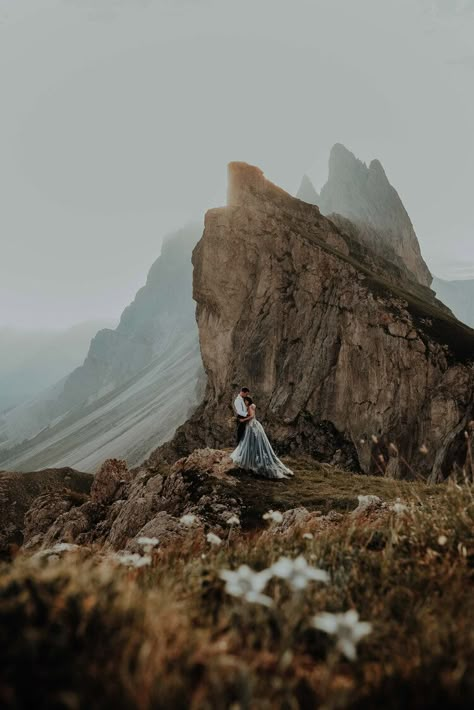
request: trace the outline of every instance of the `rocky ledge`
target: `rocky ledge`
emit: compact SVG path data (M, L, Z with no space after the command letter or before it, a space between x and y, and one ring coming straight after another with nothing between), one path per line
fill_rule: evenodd
M31 496L21 517L13 517L5 511L4 524L27 552L50 548L63 543L85 546L96 545L103 549L138 551L140 537L157 538L161 549L187 540L191 544L194 537L211 533L224 540L233 526L246 533L271 525L272 533L284 534L290 527L303 526L306 531L314 531L340 521L347 511L362 511L358 497L373 486L373 480L365 476L351 476L330 466L305 459L290 461L296 473L295 479L274 481L262 480L234 467L227 451L205 449L196 451L171 466L161 465L156 471L146 467L129 470L124 461L114 459L106 461L95 476L92 486L88 483L82 492L65 488L62 479L63 473L58 471L56 485ZM377 480L377 490L384 498L392 499L400 492L399 483ZM4 556L13 551L11 535L9 542L4 538L1 551ZM377 505L371 505L370 512L385 507L379 498ZM75 473L70 477L79 480L84 475ZM276 511L273 517L262 517L270 511Z

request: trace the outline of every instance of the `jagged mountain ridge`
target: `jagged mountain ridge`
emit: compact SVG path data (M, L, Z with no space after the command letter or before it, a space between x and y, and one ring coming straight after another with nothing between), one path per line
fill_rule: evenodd
M202 446L221 447L230 444L234 436L228 425L232 395L238 385L246 383L256 396L258 410L280 452L302 452L358 470L408 477L411 473L403 461L433 480L443 477L464 451L463 429L473 417L474 371L469 361L474 351L474 332L457 321L426 286L407 276L402 270L321 214L318 208L295 199L265 179L260 169L236 162L229 167L228 207L211 210L206 214L204 235L193 253L194 287L202 356L208 379L205 397L195 416L178 430L171 444L160 448L150 459L176 458ZM401 456L389 456L389 442L396 442ZM420 453L421 444L428 446L428 456Z
M150 270L146 284L137 294L132 304L126 308L116 329L102 329L92 341L85 362L64 380L35 400L8 413L0 424L0 465L7 469L26 470L57 466L74 466L83 470L92 470L107 457L120 456L132 464L142 459L160 442L170 437L178 424L182 423L198 400L198 390L202 370L192 295L191 252L202 231L200 225L192 225L183 229L164 243L162 253Z
M330 153L328 179L319 196L307 176L304 176L297 197L311 204L316 204L324 215L329 216L336 214L349 219L359 230L359 237L365 240L373 250L392 261L399 259L403 262L414 279L423 285L430 287L432 277L427 266L422 257L418 241L410 218L396 190L390 183L379 160L372 160L369 166L356 158L343 144L335 144Z
M424 263L419 260L420 249L411 222L401 201L393 187L389 184L384 170L379 161L373 161L368 167L341 144L337 144L332 150L329 165L329 178L319 195L308 175L304 175L296 196L304 201L318 206L323 214L330 217L343 231L348 231L403 269L408 267L408 274L414 273L409 267L412 261L405 258L406 246L406 234L409 238L408 243L412 245L411 258L415 257L418 270L427 277ZM473 328L474 324L474 280L447 281L434 277L431 286L443 303L454 312L457 318ZM375 185L379 177L379 193L385 192L389 197L388 201L370 194L369 185ZM392 230L399 231L394 241ZM395 246L398 242L402 246L396 251ZM423 282L428 284L429 278L423 278ZM386 215L387 204L389 208Z

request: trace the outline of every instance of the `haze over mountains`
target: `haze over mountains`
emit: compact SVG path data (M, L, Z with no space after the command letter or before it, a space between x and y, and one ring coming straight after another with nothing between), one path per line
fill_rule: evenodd
M329 177L319 194L308 176L304 174L297 195L300 199L319 206L323 215L340 215L348 219L359 228L359 233L373 249L395 261L399 257L422 284L432 287L439 297L455 314L458 318L470 326L474 326L474 280L445 281L432 276L422 257L417 237L409 216L398 194L389 181L379 160L374 160L367 166L342 145L336 144L332 149L329 164Z
M85 470L93 470L105 458L119 456L135 464L160 442L169 438L197 403L201 369L197 332L191 294L192 284L191 252L201 233L200 225L192 225L182 229L165 242L160 256L150 269L146 283L123 313L117 328L100 330L93 338L85 361L67 377L33 400L4 414L0 421L0 466L22 470L54 466L72 465Z
M85 362L69 375L29 402L14 408L0 419L0 466L4 469L26 471L45 467L72 466L85 471L92 471L107 457L125 458L129 464L138 464L159 445L169 440L201 400L205 379L201 359L192 290L191 252L203 233L200 225L190 225L171 236L165 244L161 255L150 270L146 284L123 314L116 329L102 329L93 339ZM338 143L331 151L328 180L319 195L308 177L304 175L298 195L305 203L319 204L322 214L327 214L359 259L380 273L380 264L385 264L385 279L403 282L405 291L425 304L434 304L449 317L450 311L435 299L430 273L423 259L413 226L400 198L377 160L368 167ZM232 328L225 326L221 335L216 332L213 346L218 352L222 347L222 338L232 338ZM224 258L215 279L234 269L233 258ZM447 306L464 297L452 287L445 289ZM251 373L240 369L234 374L235 385ZM339 236L334 236L335 244L344 249ZM249 287L242 276L242 289ZM468 298L463 313L469 313ZM220 404L229 405L225 396Z
M78 324L66 330L48 331L23 331L10 328L0 328L0 412L17 405L36 395L67 375L84 360L91 339L100 328L110 327L112 323L104 321L93 321Z

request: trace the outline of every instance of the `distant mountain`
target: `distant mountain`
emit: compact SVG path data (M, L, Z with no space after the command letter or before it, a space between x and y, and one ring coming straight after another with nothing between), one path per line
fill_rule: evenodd
M469 326L474 327L474 279L466 280L457 280L447 281L434 277L432 287L436 292L438 298L451 308L451 309L458 318Z
M308 176L304 175L297 193L296 197L310 204L313 204L319 206L320 204L320 196L315 189L313 184Z
M83 361L91 339L98 329L113 325L103 320L80 323L68 329L53 331L24 331L11 328L0 328L0 413L33 397L67 375Z
M329 162L329 178L318 196L309 179L305 176L297 196L305 201L319 206L322 214L332 217L334 213L348 219L358 228L359 238L364 240L375 252L392 261L402 261L414 280L424 286L430 286L432 277L427 266L422 257L418 240L411 221L397 192L390 183L379 160L373 160L368 167L341 144L336 144L331 151Z
M160 442L169 438L197 403L202 372L194 305L192 298L192 274L191 253L202 232L201 225L191 225L179 231L165 242L160 256L151 268L145 286L139 290L132 304L125 309L116 330L104 329L98 332L91 342L88 354L82 365L61 381L32 401L13 409L0 418L0 467L11 470L30 470L55 466L72 466L89 472L107 457L125 458L129 464L137 463Z

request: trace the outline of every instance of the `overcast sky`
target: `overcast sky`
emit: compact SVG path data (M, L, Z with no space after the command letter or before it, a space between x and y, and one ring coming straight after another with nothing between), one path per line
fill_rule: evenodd
M431 271L445 278L474 278L474 0L0 0L0 324L24 327L62 327L90 318L115 318L130 301L160 250L162 236L207 209L224 203L227 161L241 159L260 166L270 179L294 193L304 172L308 172L319 189L326 177L329 147L340 141L366 162L379 157L411 215Z

